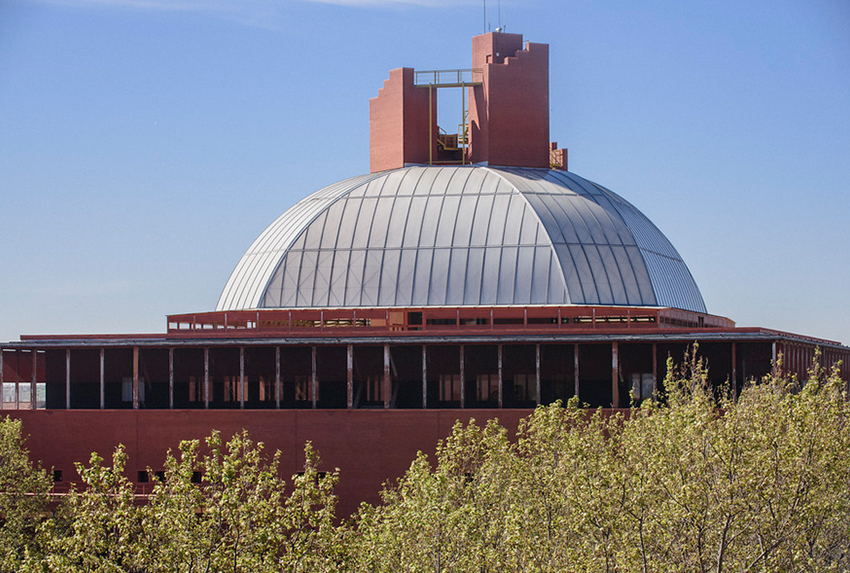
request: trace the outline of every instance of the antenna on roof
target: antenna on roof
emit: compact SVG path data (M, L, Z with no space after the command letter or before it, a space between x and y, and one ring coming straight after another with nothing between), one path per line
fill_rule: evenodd
M486 33L487 31L486 4L486 0L483 0L483 29L482 33Z

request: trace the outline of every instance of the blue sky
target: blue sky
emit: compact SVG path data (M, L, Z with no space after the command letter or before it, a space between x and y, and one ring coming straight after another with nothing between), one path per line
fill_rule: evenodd
M468 67L471 37L484 29L483 1L133 0L0 0L0 232L3 279L0 283L0 340L16 340L20 334L163 332L168 313L212 310L229 274L243 252L264 227L298 199L327 184L368 171L368 99L376 95L390 69L405 66L421 69ZM551 138L569 149L570 169L619 193L647 214L677 247L697 280L710 312L732 318L741 326L762 326L850 343L850 206L850 4L846 0L696 1L488 0L488 22L495 29L500 5L507 30L550 45Z

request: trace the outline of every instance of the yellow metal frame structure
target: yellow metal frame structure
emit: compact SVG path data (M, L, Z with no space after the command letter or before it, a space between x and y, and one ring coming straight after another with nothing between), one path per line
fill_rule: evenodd
M444 149L461 150L461 163L466 165L468 142L468 114L466 88L483 85L483 71L480 67L471 69L455 69L420 71L414 72L414 85L418 87L428 87L429 94L429 165L433 165L434 161L433 152L434 144L442 145ZM433 132L434 118L434 90L441 88L461 88L462 98L461 105L462 123L458 125L458 132L455 137L456 147L447 147L445 139L441 139L440 128L436 136Z

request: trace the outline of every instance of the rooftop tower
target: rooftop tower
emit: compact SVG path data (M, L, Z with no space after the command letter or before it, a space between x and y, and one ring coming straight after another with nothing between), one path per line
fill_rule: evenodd
M393 69L377 97L370 99L370 169L372 173L417 164L468 164L546 168L551 167L565 168L565 149L551 154L556 146L549 143L549 100L548 45L527 42L523 45L523 35L493 32L473 37L472 43L472 67L468 69L421 71L405 68ZM437 89L460 88L463 92L463 116L457 133L448 133L437 125Z

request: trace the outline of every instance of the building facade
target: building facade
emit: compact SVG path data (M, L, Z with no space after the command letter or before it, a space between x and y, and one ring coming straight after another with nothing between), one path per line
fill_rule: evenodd
M394 70L370 105L371 172L327 186L294 205L263 231L238 262L213 312L169 316L165 334L77 336L22 336L20 341L0 344L2 407L23 420L32 454L53 469L59 487L75 478L73 464L96 450L105 455L121 442L128 448L130 475L144 491L149 469L160 470L167 449L217 429L228 435L244 428L269 448L281 450L284 473L298 471L304 441L311 440L329 467L341 468L341 513L350 512L362 500L376 501L381 482L401 475L418 450L431 451L457 420L497 418L511 429L536 406L575 397L592 407L624 408L655 395L663 381L668 356L680 362L695 343L708 365L711 382L738 391L747 381L768 374L781 355L781 368L803 379L817 351L826 367L840 363L845 380L850 349L839 343L761 328L739 328L727 318L709 314L689 268L660 230L622 196L566 170L567 153L549 140L548 45L525 43L519 34L491 33L473 38L472 69L420 72L407 68ZM465 105L455 134L436 125L439 91L460 88Z

